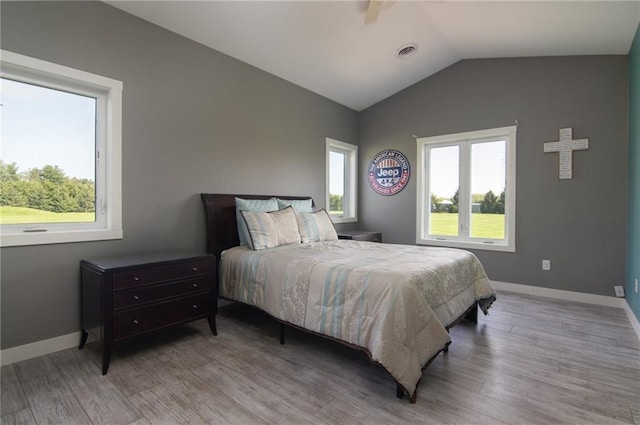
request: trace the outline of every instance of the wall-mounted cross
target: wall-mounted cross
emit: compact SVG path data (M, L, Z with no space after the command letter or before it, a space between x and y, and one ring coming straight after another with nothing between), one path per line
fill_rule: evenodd
M572 128L559 129L559 140L557 141L544 143L544 152L546 153L559 152L559 179L572 179L572 152L575 150L583 150L588 149L588 139L582 139L572 140Z

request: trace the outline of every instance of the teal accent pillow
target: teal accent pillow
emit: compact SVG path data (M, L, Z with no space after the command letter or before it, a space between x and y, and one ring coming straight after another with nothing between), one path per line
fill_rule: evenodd
M267 199L244 199L235 197L237 228L241 247L250 245L250 236L245 222L241 214L241 211L259 212L269 212L279 210L276 198L274 197Z
M301 200L297 199L285 199L277 198L278 208L283 209L289 206L291 206L296 213L313 213L312 199L310 198Z
M297 213L296 217L301 240L304 243L320 241L329 241L338 239L337 233L329 215L326 210L322 209L314 213Z

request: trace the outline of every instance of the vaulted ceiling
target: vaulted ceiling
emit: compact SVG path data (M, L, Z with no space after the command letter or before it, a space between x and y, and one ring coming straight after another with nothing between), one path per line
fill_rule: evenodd
M454 0L414 1L384 1L377 20L369 25L364 22L369 1L106 1L111 5L231 56L358 111L363 109L463 59L481 58L575 55L627 54L640 21L640 1L458 1ZM413 55L399 58L396 51L410 43L415 43L417 49Z

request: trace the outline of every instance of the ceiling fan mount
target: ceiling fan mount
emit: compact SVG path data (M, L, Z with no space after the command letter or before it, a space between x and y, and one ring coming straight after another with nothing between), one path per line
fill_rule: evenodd
M372 24L376 22L379 16L381 10L386 9L392 6L397 0L369 0L369 1L365 17L365 24L367 25Z

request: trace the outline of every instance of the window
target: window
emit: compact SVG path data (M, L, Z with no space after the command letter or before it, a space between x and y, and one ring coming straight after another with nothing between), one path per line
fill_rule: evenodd
M326 201L327 209L333 221L337 223L353 222L357 221L357 154L358 150L357 146L327 138L326 141Z
M416 243L454 247L515 252L515 216L516 126L417 139L418 155L417 230Z
M2 150L0 154L0 221L2 246L13 246L114 239L122 238L121 213L121 112L122 82L10 52L1 51L0 93L2 108Z

